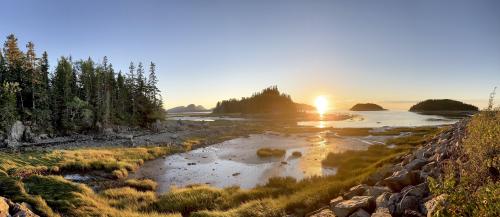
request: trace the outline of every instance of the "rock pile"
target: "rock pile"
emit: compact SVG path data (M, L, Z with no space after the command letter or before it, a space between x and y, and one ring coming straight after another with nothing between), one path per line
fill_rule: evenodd
M2 197L0 197L0 217L39 217L39 216L35 214L29 209L29 205L23 203L21 204L12 202L12 201L6 198Z
M442 174L442 169L446 161L457 157L453 155L461 148L461 141L465 134L465 130L467 123L466 119L455 124L449 129L441 133L426 144L407 155L401 158L401 162L395 165L382 168L368 179L367 183L355 186L350 189L341 196L335 198L330 201L330 206L314 212L306 216L315 217L388 217L394 216L415 217L432 216L438 204L442 203L445 199L447 195L431 195L428 186L427 177L439 178Z

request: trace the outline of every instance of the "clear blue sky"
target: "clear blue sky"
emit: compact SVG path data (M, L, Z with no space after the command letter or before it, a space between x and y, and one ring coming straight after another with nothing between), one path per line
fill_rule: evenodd
M396 105L400 102L416 101L428 98L450 98L468 101L482 106L493 86L500 86L500 0L418 0L414 1L388 0L303 1L243 0L214 1L208 0L189 1L147 0L126 1L122 0L78 1L1 0L0 5L0 36L4 38L11 33L16 34L22 44L33 40L39 52L47 50L53 67L58 57L71 55L75 59L90 57L99 59L106 55L117 69L126 70L130 61L156 62L158 68L161 88L168 107L193 103L211 107L219 100L234 97L238 98L274 84L293 96L294 100L311 104L316 95L325 95L340 108L357 101L370 101Z

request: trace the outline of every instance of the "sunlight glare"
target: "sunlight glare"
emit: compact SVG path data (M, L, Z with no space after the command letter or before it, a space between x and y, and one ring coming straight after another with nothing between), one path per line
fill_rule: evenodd
M317 110L317 112L321 115L325 114L328 108L328 102L326 98L327 97L321 96L317 96L315 100L315 106Z

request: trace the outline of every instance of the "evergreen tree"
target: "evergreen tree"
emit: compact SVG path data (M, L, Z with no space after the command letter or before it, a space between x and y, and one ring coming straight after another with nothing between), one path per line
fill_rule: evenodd
M6 61L7 71L6 75L4 80L8 82L14 83L18 83L20 90L21 91L17 91L17 98L16 102L18 112L23 118L24 112L24 95L23 89L26 89L26 81L24 76L24 69L23 69L25 58L23 52L19 49L17 41L18 39L12 34L7 37L7 40L4 45L4 53Z
M59 129L63 132L73 129L73 123L70 122L71 113L68 106L68 103L72 102L74 97L71 86L73 83L73 74L72 65L68 59L64 57L61 57L56 68L53 83L53 96L55 105L54 106L54 126Z
M5 129L5 131L9 130L11 126L17 118L16 103L16 93L20 91L17 83L4 82L0 87L0 132Z

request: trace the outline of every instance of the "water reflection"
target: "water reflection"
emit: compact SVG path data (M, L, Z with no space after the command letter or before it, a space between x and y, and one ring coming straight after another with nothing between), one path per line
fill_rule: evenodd
M353 149L358 150L367 148L370 144L385 140L387 137L353 138L349 137L341 138L328 137L326 133L299 134L290 136L271 134L258 134L245 138L240 138L231 140L205 148L198 149L185 153L178 154L147 162L134 174L130 174L132 178L151 178L159 183L159 192L167 192L171 185L182 186L193 184L205 183L219 187L238 185L244 188L252 188L259 184L265 184L269 178L277 176L290 176L299 180L311 176L331 175L336 173L336 168L322 168L321 161L330 152L340 152ZM286 154L281 158L259 158L255 152L262 147L286 149ZM291 156L294 151L302 152L302 157Z

